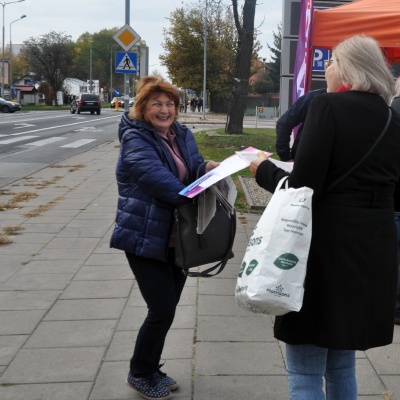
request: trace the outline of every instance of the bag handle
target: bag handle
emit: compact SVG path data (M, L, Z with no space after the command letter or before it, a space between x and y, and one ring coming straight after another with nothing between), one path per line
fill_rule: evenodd
M183 272L186 276L193 277L211 277L219 274L223 270L227 263L230 258L230 255L232 251L236 229L236 213L235 209L233 209L230 217L234 220L231 225L230 236L230 243L232 243L230 247L227 251L223 259L213 266L208 268L203 271L197 272L192 272L188 270L183 270ZM215 273L212 274L210 273L219 268Z
M351 168L347 171L329 186L324 192L325 194L345 178L363 163L365 160L372 152L378 144L385 134L390 124L392 116L392 112L390 106L388 109L389 113L388 114L388 118L384 127L378 138L376 140L372 146L362 158Z

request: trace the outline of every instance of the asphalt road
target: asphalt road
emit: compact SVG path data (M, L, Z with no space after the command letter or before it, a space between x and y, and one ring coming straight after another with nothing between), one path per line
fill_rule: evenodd
M44 111L18 112L11 114L0 114L0 188L22 178L30 175L50 165L61 162L66 159L90 150L117 137L118 126L123 110L103 109L101 115L87 113L71 114L68 110L56 111ZM204 121L201 113L188 113L180 114L179 121L185 124L195 133L202 130L224 128L226 121L226 115L209 114ZM243 127L255 127L255 117L245 117ZM259 122L258 127L274 127L274 122L270 121Z
M16 180L31 174L49 165L60 162L68 158L89 150L111 140L115 139L122 112L109 109L103 109L101 115L85 113L71 115L69 111L50 111L18 112L11 114L0 114L0 188Z

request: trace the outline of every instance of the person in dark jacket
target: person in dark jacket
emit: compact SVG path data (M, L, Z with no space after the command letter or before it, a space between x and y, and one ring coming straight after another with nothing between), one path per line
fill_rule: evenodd
M116 171L119 196L115 227L110 242L110 246L124 251L143 297L148 307L148 313L138 333L127 379L129 385L147 399L168 399L178 386L177 382L160 370L160 361L166 337L174 318L175 312L185 283L186 277L174 263L175 226L174 209L190 200L178 194L181 190L205 173L216 167L219 163L212 161L205 162L197 147L194 136L190 130L176 121L178 114L180 98L178 90L158 76L149 76L141 79L138 83L134 106L131 110L123 115L119 127L119 137L121 145Z
M396 188L394 195L395 220L397 231L398 256L398 281L397 290L396 305L395 324L400 325L400 188ZM395 96L392 101L391 108L399 114L400 114L400 77L396 79L395 88Z
M312 236L304 286L305 290L302 310L275 317L274 337L286 343L287 371L291 400L327 399L332 400L357 400L355 351L391 344L393 338L397 277L397 240L394 219L393 192L399 186L400 166L400 115L394 112L385 135L366 160L332 189L326 192L330 185L358 162L372 146L388 121L390 103L394 90L393 78L377 42L367 36L353 36L337 45L326 67L328 93L320 95L311 102L292 172L288 174L268 160L256 160L251 163L250 170L260 186L273 193L280 178L288 175L289 186L296 188L306 186L313 189ZM325 377L325 392L322 388Z
M320 94L326 93L326 89L318 89L305 93L303 96L299 97L297 101L291 105L287 111L277 120L276 127L276 152L282 161L294 161L296 153L303 129L303 124L306 118L310 104L314 97ZM290 147L291 138L293 129L297 127L298 125L298 130L294 141L292 147Z

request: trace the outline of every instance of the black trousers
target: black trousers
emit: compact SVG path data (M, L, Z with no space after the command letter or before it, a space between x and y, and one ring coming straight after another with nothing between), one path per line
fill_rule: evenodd
M170 248L167 263L136 256L127 252L126 254L128 261L136 280L141 293L147 305L148 313L138 333L134 350L130 363L130 370L134 377L144 377L158 370L163 349L166 337L174 319L176 308L186 281L186 277L182 272L182 270L174 265L174 259L175 253L173 248Z

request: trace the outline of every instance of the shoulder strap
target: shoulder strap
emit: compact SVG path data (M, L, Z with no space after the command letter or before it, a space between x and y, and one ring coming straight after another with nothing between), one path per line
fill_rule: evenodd
M378 144L385 134L389 126L391 121L392 113L390 106L388 109L389 111L388 118L386 123L381 133L372 146L362 158L351 168L347 171L329 186L325 191L325 194L350 174L364 162L365 160L372 152Z

